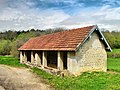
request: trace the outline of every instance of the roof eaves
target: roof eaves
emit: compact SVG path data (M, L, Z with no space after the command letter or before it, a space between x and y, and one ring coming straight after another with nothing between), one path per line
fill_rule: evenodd
M112 52L112 50L110 46L102 33L97 26L97 29L101 35L107 46L110 51Z
M71 48L67 49L22 49L18 51L75 51L75 49Z

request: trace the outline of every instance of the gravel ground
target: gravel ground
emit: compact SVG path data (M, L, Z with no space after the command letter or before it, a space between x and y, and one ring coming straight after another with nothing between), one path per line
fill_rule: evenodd
M30 73L30 69L22 68L18 68L2 65L0 65L0 90L56 90L49 85L44 82L44 80L39 77L31 72Z
M0 86L0 90L5 90L4 87Z

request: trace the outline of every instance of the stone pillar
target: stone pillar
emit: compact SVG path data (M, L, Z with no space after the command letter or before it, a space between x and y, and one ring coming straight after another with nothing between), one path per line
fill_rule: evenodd
M58 65L57 66L58 70L63 70L63 53L59 51L58 53L58 57L57 61Z
M25 64L27 62L27 58L25 50L24 52L24 62Z
M39 54L37 53L35 53L35 57L36 65L41 66L41 59Z
M24 60L23 51L20 51L20 63L23 63Z
M31 62L33 65L35 60L34 56L34 53L35 52L31 51Z
M43 59L42 63L43 67L47 67L47 52L45 51L43 51L43 55L42 59L43 57L42 61Z

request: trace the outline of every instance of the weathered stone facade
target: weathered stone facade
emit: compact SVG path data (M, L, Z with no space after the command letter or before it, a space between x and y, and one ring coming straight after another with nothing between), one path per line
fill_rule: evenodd
M89 39L82 45L74 55L73 54L69 54L70 52L68 54L68 62L70 66L67 67L70 67L69 71L74 74L80 74L81 72L92 71L106 71L107 69L107 54L105 50L105 48L103 44L100 40L97 34L95 33L93 33Z
M88 40L80 47L79 48L75 53L75 51L71 51L67 52L67 70L71 73L75 75L79 75L81 72L92 71L106 71L107 69L107 56L104 45L103 44L100 40L97 34L94 32ZM47 54L46 50L45 52L43 52L42 64L41 61L39 53L34 53L36 52L31 51L31 63L40 66L42 65L43 67L47 67ZM59 51L58 54L58 68L59 70L63 70L63 57L62 52ZM27 61L27 57L25 51L21 51L20 54L21 63L26 63Z
M76 29L74 32L74 33L70 31L66 31L64 35L62 36L64 36L68 35L68 39L67 36L64 41L64 37L60 38L60 43L57 43L57 40L53 42L52 43L52 39L48 40L44 45L40 46L41 47L40 49L36 49L37 47L40 43L40 42L35 45L37 45L36 48L35 47L33 43L30 47L29 43L30 44L34 42L34 37L31 42L25 43L29 46L23 45L24 46L20 49L20 63L25 63L37 66L44 70L47 69L55 71L59 71L63 73L66 71L71 74L78 75L79 75L83 72L100 71L106 71L107 69L107 55L106 50L112 51L112 50L101 32L96 25L92 28L89 29L91 30L85 30L88 28L86 28L83 30ZM60 48L56 47L53 48L52 44L58 45L59 46L60 44ZM59 34L52 34L53 37L54 40L56 36L57 37L59 38L57 35ZM46 39L50 39L48 37L51 37L51 35L47 37L48 36L47 35L44 37L46 42ZM43 39L37 38L35 39L38 41ZM47 49L46 47L50 46ZM43 49L42 47L43 47L45 48ZM70 33L72 34L67 34ZM69 47L67 46L70 45ZM51 48L52 46L52 50ZM76 31L78 32L75 32Z

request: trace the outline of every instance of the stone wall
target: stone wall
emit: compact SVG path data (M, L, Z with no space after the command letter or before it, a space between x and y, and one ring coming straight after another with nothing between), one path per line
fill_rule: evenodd
M105 50L105 48L103 44L100 40L97 34L96 33L95 31L88 40L84 43L82 47L80 47L78 51L76 53L76 60L78 63L77 62L78 68L77 66L77 71L76 73L84 72L89 71L106 71L107 69L107 54Z
M67 69L70 73L75 74L75 73L77 69L77 62L75 56L75 52L68 52L67 55Z

